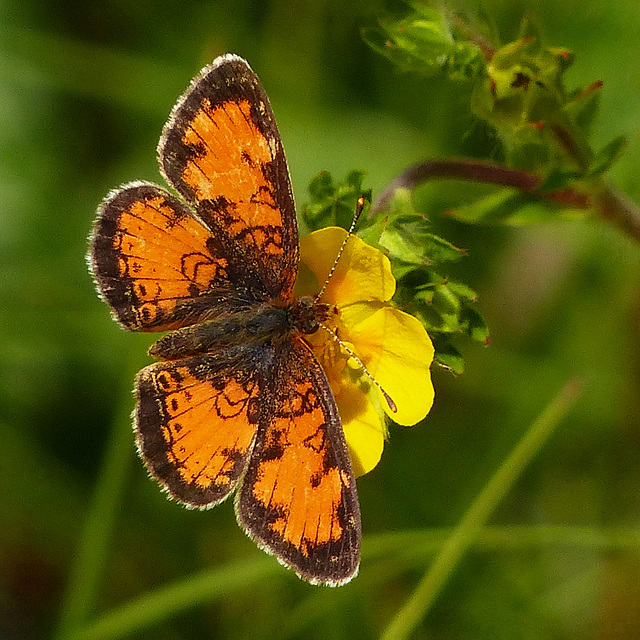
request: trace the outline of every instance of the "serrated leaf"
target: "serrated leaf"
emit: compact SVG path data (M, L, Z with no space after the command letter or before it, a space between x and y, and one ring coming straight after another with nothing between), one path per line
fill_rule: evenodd
M367 44L390 60L400 68L406 71L416 71L429 76L438 72L447 62L454 49L454 42L443 14L436 10L416 2L402 2L397 4L396 11L380 18L378 26L364 29L361 35Z
M587 134L590 133L598 111L601 99L602 89L603 85L601 81L597 81L585 89L576 92L563 108L566 113L579 128Z
M312 179L308 187L311 201L304 206L302 212L303 219L312 231L323 227L335 225L346 228L350 226L355 210L356 202L359 197L364 196L366 200L370 201L370 191L363 192L362 185L365 176L364 172L355 170L350 172L342 183L336 184L329 172L321 172Z
M420 290L433 284L439 284L445 280L444 278L433 269L424 267L420 268L414 268L410 276L404 279L401 284L410 288L415 288L416 290Z
M460 300L446 283L437 287L434 292L432 302L433 306L443 315L457 316L461 306Z
M328 198L333 197L335 191L335 187L333 183L333 179L330 173L326 171L322 171L312 178L308 186L308 190L312 203L323 203Z
M387 216L384 217L370 220L365 219L358 224L356 228L356 234L366 243L372 246L382 249L379 240L389 221Z
M453 292L459 297L471 302L475 302L477 299L477 295L475 291L466 285L462 283L450 281L448 285L452 292Z
M431 305L427 304L419 304L409 309L409 311L419 319L425 327L429 334L432 338L434 332L446 332L446 325L445 321L435 308Z
M404 263L396 260L391 262L392 268L392 273L396 280L398 281L404 278L415 270L415 264ZM366 241L364 237L362 239Z
M401 187L395 190L391 199L388 204L388 209L391 216L395 218L407 215L412 215L416 214L413 204L412 196L412 192L410 189Z
M435 287L426 287L416 291L415 296L415 300L421 302L429 304L433 303L433 299L435 291Z
M451 261L457 260L464 255L464 251L445 240L427 231L428 223L423 217L416 214L412 216L404 216L393 220L393 225L387 225L380 235L379 243L388 253L389 257L409 264L422 265L428 265L436 262Z
M435 361L444 368L457 375L463 374L465 370L465 362L458 350L447 339L436 337L434 340L435 355L434 356Z
M457 247L448 241L433 234L426 234L425 237L427 254L434 263L456 261L466 255L466 251Z

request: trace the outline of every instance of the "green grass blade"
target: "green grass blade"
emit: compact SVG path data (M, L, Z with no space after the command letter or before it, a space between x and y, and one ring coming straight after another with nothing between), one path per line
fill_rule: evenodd
M582 385L575 380L568 383L544 410L503 462L472 504L441 550L409 599L394 617L381 636L385 640L401 640L408 637L427 613L446 581L476 538L490 515L494 510L533 457L579 397Z
M131 412L133 405L131 390L133 374L129 374L133 367L126 367L123 379L127 385L126 390L121 393L122 401L114 416L114 422L93 496L80 537L77 553L70 572L56 639L65 640L84 624L86 619L92 614L97 598L116 521L116 515L133 459L134 448L131 421Z
M267 556L249 561L244 560L213 569L191 576L187 579L148 593L124 606L104 616L71 636L72 640L112 640L130 637L135 632L162 622L179 612L205 602L210 602L235 590L249 586L264 579L278 574L282 569L274 559Z

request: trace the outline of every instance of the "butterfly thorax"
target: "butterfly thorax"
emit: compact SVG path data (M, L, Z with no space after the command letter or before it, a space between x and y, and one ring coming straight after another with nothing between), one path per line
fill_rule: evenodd
M235 345L257 344L271 342L276 344L290 339L292 334L311 334L317 331L320 323L329 317L331 305L319 303L311 296L301 296L291 304L283 301L274 301L259 303L234 312L226 312L210 319L172 331L161 338L150 347L149 353L155 357L172 360L206 352L213 352Z

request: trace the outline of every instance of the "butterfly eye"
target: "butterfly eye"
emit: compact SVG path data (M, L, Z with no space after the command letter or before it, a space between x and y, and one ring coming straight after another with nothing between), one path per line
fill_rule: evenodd
M315 333L320 326L320 322L328 318L330 305L317 303L316 298L312 296L301 296L295 302L290 311L291 318L290 323L292 328L299 332L307 335Z

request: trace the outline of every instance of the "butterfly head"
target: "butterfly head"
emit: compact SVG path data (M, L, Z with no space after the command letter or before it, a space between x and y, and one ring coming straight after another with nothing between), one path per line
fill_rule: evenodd
M296 299L290 310L290 321L293 328L300 333L309 335L315 333L320 327L320 323L326 322L333 312L337 314L337 310L333 305L319 302L316 296L304 295Z

